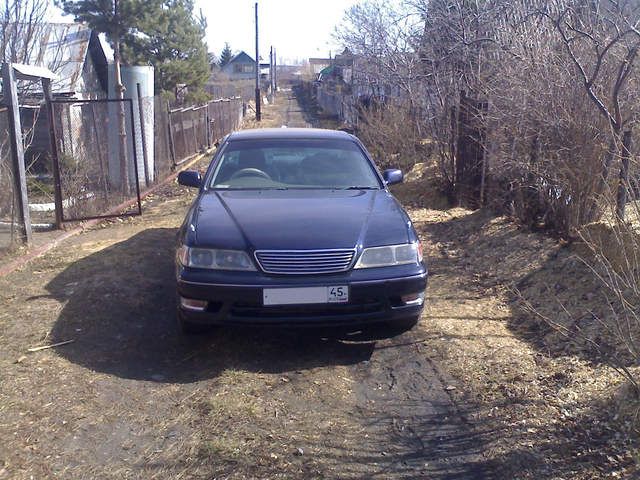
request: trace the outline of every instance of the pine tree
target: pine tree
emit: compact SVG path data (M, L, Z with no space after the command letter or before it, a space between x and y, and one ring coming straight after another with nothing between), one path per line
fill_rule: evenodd
M216 69L219 61L216 55L212 52L208 52L208 60L210 67L211 70Z
M210 75L209 56L204 38L206 33L206 19L200 14L197 18L192 15L194 0L164 0L161 11L155 16L146 18L141 27L145 35L137 35L134 31L127 35L123 55L127 63L146 63L155 66L156 91L174 92L179 83L187 86L191 98L203 99L204 95L204 86Z
M225 45L221 53L220 58L219 65L221 68L228 64L231 59L233 58L233 54L231 49L229 43L225 42Z

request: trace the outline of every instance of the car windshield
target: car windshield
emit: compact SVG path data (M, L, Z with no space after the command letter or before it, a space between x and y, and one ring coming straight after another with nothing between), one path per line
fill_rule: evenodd
M371 164L356 143L348 140L338 140L281 139L277 140L249 140L231 141L225 148L217 163L209 184L210 188L225 189L380 189L381 185Z

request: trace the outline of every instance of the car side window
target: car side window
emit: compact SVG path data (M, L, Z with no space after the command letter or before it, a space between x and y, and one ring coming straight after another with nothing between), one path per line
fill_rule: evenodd
M230 179L233 174L238 170L239 166L239 159L238 161L239 152L235 151L226 153L220 161L220 166L216 176L217 180L217 183L223 183Z

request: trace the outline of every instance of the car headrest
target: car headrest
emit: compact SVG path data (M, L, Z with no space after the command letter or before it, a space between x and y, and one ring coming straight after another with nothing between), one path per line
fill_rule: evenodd
M249 168L256 168L263 171L266 166L266 160L264 154L262 150L241 150L238 159L240 169Z
M304 171L308 172L329 173L333 173L340 170L340 164L339 160L322 153L316 153L304 159L301 163Z

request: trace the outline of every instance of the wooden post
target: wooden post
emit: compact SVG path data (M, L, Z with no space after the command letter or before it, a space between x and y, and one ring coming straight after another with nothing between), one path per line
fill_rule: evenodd
M171 113L169 102L167 102L166 104L168 123L167 121L168 133L169 143L172 165L174 167L176 166L176 162L175 143L173 133Z
M55 128L55 119L52 100L51 84L51 80L46 78L42 78L41 82L45 99L48 117L51 152L53 170L54 188L55 222L58 229L63 229L63 204L61 180L59 159L57 142ZM102 158L100 160L102 167Z
M194 108L192 110L191 121L193 132L194 143L193 154L197 153L199 151L198 132L198 128L197 126L200 122L198 113L199 113L198 109ZM198 118L198 120L196 123L196 118Z
M255 60L256 64L255 69L255 91L256 113L256 121L261 122L261 103L260 80L260 68L258 34L258 4L256 1L255 6L255 44L256 56Z
M188 146L186 134L185 123L184 116L185 110L181 108L179 111L180 115L181 134L182 140L182 145L183 149L181 153L181 158L177 161L180 161L189 156L188 150Z
M272 100L273 98L274 91L273 84L273 46L270 47L269 64L269 88L271 96Z
M29 210L27 191L23 141L19 107L15 72L11 64L5 62L2 67L4 100L9 112L9 130L12 152L14 187L14 196L16 200L17 206L18 219L20 230L21 241L29 246L32 241L32 231Z
M148 153L146 139L146 132L144 118L144 109L142 104L141 83L136 83L137 92L138 106L142 148L144 173L146 186L150 186L150 181L148 161Z
M207 101L206 106L205 114L206 140L206 144L208 149L211 148L212 143L211 140L211 121L209 113L209 111L211 103Z

